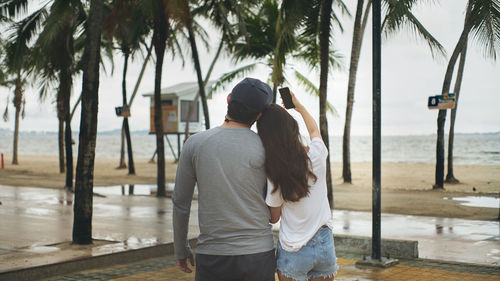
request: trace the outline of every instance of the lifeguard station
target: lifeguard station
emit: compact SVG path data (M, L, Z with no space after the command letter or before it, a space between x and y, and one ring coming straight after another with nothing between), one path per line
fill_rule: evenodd
M190 107L198 92L199 88L197 82L183 82L172 86L161 89L161 100L163 127L165 137L170 148L171 153L176 160L179 158L181 149L181 137L185 132L186 124L189 118L189 130L190 134L200 132L204 127L204 120L201 103L201 99L198 100L190 117L188 116ZM154 117L154 92L143 94L143 97L150 97L150 134L155 134ZM168 135L173 135L177 137L177 154L174 150ZM209 81L205 86L205 91L207 94L207 99L211 99L210 89L215 82Z

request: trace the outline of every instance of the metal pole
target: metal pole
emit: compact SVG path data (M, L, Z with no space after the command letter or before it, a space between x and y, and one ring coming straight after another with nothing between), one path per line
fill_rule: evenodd
M381 260L381 0L373 0L372 4L373 6L373 38L372 42L373 62L373 117L373 132L372 136L373 140L372 157L372 260Z

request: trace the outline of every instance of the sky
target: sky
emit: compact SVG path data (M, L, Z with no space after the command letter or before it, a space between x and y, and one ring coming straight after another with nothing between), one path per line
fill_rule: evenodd
M382 135L411 135L432 134L436 132L437 110L426 109L428 96L440 94L448 61L462 30L465 12L466 0L440 0L435 3L416 6L414 14L445 48L448 56L433 58L427 45L407 30L383 39L382 52ZM500 114L498 108L500 104L500 68L498 63L486 57L476 41L470 39L461 92L455 132L466 133L500 132ZM332 135L342 135L344 125L349 61L352 38L353 19L346 16L343 19L344 33L334 26L333 48L343 54L345 70L330 73L328 84L328 101L337 109L338 115L328 115L329 130ZM371 19L365 33L358 72L352 123L352 135L367 136L372 133ZM104 72L101 68L99 95L98 131L119 129L122 123L120 118L115 116L114 108L122 104L121 85L123 57L118 52L114 57L114 74ZM58 124L53 95L41 103L38 98L38 84L26 89L26 115L20 124L20 131L57 131ZM154 90L154 63L149 63L131 111L132 116L129 120L131 130L149 130L149 99L141 96ZM165 56L162 80L162 88L183 82L196 81L196 74L191 62L189 45L185 44L186 52L186 62L184 67L179 59L172 60L170 55ZM235 80L227 88L216 93L209 102L209 108L212 127L222 124L226 110L226 96L239 80ZM290 74L289 87L316 118L319 114L319 99L311 96L298 86ZM202 71L206 71L217 48L219 36L216 31L210 30L211 49L207 50L199 44ZM235 64L226 53L215 65L212 78L216 78L227 72L251 61ZM127 79L129 98L143 63L140 55L130 64ZM292 60L287 67L307 74L309 79L319 85L319 66L313 69ZM0 108L3 113L8 97L12 100L13 89L0 88ZM8 123L0 119L0 129L14 129L14 107L10 104ZM271 69L260 67L248 76L267 81ZM70 103L75 103L81 90L81 75L74 78L73 95ZM78 132L80 121L80 110L78 109L72 121L72 129ZM355 15L355 1L346 1L352 15ZM303 123L298 117L301 130L305 130ZM448 114L446 133L449 123Z

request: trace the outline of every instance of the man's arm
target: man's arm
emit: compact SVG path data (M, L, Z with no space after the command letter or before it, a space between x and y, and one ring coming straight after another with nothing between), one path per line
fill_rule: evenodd
M188 273L192 271L187 266L187 258L189 257L192 266L194 264L191 249L188 243L187 237L189 225L189 221L191 205L196 179L195 171L193 165L192 159L193 155L192 150L192 146L188 139L185 144L180 157L177 170L174 191L172 198L173 206L173 219L174 241L174 250L178 265L181 270Z

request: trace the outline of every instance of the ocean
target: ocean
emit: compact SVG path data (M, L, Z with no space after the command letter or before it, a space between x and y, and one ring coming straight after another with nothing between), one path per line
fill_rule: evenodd
M435 163L435 157L436 135L418 135L416 136L388 136L382 137L382 162ZM454 164L471 165L500 165L500 132L490 134L459 134L455 135L454 156ZM57 142L57 135L53 133L21 133L19 141L19 155L57 155L58 151ZM116 133L98 134L96 150L96 157L105 158L120 158L120 135ZM132 145L135 158L151 158L155 150L155 136L142 132L132 132ZM351 136L351 162L370 162L372 157L371 136ZM331 160L335 162L342 162L342 136L332 136L330 140ZM12 154L12 135L4 133L0 135L0 153ZM173 151L177 152L177 136L169 136ZM172 153L166 141L165 148L166 157L173 158ZM75 158L77 151L77 143L73 147ZM78 135L74 135L74 140L78 143ZM447 150L447 142L444 149Z

